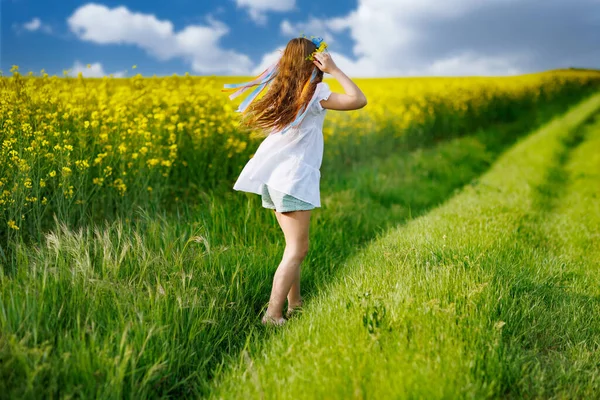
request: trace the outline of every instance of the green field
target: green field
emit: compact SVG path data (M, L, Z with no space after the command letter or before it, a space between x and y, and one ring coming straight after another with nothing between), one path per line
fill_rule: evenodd
M0 275L0 397L9 398L328 398L599 398L600 382L600 94L596 94L575 104L572 99L543 103L515 119L487 124L474 131L419 143L406 142L392 152L338 166L324 164L321 209L314 213L311 228L311 249L302 268L302 288L306 302L303 313L279 329L262 327L260 318L284 244L274 216L260 207L259 197L237 193L206 193L194 204L183 205L176 213L134 208L129 218L107 219L103 226L70 227L58 221L41 241L16 245L15 255L19 268Z

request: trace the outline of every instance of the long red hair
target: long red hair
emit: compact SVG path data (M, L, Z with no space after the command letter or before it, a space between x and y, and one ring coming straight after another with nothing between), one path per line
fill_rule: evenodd
M306 59L310 55L318 48L312 41L305 38L295 38L289 41L280 60L277 73L264 96L251 103L245 111L242 118L242 124L252 129L260 129L266 131L281 130L294 121L297 115L307 106L315 91L317 84L323 80L323 73L311 61ZM310 82L311 77L316 67L317 74L314 80Z

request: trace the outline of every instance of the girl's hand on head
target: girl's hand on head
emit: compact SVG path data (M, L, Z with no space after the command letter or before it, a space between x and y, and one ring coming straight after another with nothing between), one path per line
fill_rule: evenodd
M321 52L314 55L315 60L313 62L320 70L326 73L330 73L338 68L334 61L332 59L329 53Z

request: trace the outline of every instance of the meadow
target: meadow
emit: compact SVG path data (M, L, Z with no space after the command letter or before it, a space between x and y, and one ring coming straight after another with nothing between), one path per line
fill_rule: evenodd
M600 73L591 71L556 71L513 77L475 78L411 78L359 80L369 99L369 106L358 113L328 113L324 130L326 150L322 174L322 208L314 213L311 225L311 249L303 266L302 289L307 303L304 312L281 329L265 329L259 321L284 244L273 215L260 207L259 197L232 192L231 184L262 138L238 128L234 107L219 90L229 78L168 77L164 78L93 79L21 76L16 69L11 77L0 78L0 145L0 398L165 398L170 397L289 398L590 398L600 391L598 262L600 258L599 157Z

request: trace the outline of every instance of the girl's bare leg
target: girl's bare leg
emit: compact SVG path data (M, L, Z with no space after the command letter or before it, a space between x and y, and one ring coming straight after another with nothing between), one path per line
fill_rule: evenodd
M297 269L292 285L287 295L288 305L288 309L292 309L296 307L301 305L302 300L300 288L301 272L301 264ZM281 213L276 213L277 219L281 227L280 217L284 215Z
M282 260L278 267L274 277L271 295L266 315L274 319L281 319L284 304L287 296L289 304L296 305L300 302L300 265L304 259L307 253L309 244L309 229L311 210L306 211L297 211L285 213L276 212L277 219L285 237L286 245Z

